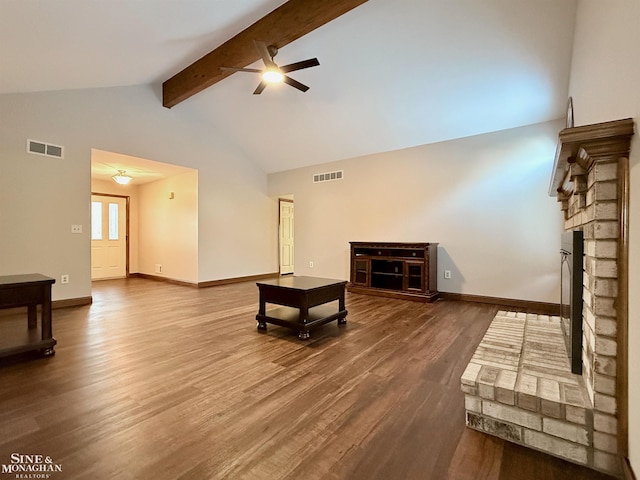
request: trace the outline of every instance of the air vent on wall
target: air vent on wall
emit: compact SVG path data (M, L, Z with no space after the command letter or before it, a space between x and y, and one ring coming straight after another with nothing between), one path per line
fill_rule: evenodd
M27 139L27 152L29 153L46 156L58 158L64 158L64 147L33 140Z
M319 174L313 174L313 183L316 183L343 179L343 171L337 171Z

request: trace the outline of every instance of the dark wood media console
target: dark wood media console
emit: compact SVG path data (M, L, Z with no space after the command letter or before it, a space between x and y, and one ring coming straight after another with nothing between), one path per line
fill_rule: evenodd
M360 242L350 242L351 248L351 267L350 282L346 289L351 292L407 299L416 301L431 302L438 298L437 281L437 243Z

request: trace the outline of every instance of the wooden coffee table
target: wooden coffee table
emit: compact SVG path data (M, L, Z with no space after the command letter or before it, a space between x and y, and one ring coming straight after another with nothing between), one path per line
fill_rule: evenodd
M32 351L38 351L44 356L54 355L54 348L56 341L52 334L51 293L51 286L55 283L55 279L40 274L0 275L0 309L20 307L27 307L27 322L10 319L0 319L0 357ZM37 306L41 304L40 323L38 327L37 310Z
M266 330L267 322L296 330L300 339L308 339L312 329L337 319L339 325L346 324L347 311L345 307L345 289L346 281L331 279L300 276L289 276L257 283L260 299L259 311L256 317L258 323L256 327L260 330ZM271 310L267 313L266 303L281 305L282 307ZM337 306L328 304L335 301L339 302Z

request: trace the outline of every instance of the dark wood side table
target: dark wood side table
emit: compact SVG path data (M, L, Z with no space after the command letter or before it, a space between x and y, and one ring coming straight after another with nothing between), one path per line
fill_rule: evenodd
M347 311L345 307L345 289L346 281L331 279L300 276L290 276L256 283L259 289L260 302L259 311L256 317L258 329L266 330L268 322L296 330L300 339L308 339L312 329L337 319L339 324L346 324ZM284 306L266 312L266 303L276 304ZM326 305L338 301L338 306Z
M55 279L39 274L24 274L16 275L0 276L0 309L26 306L28 310L27 326L21 321L0 318L0 357L32 351L39 351L45 356L53 355L56 342L52 335L51 292L51 286L55 283ZM41 305L41 321L39 326L37 319L37 305Z

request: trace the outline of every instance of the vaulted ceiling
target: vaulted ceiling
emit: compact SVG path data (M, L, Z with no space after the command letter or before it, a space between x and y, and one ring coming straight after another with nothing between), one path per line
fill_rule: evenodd
M287 86L269 87L260 95L251 95L259 80L253 73L236 73L171 108L174 115L194 115L224 133L267 172L272 172L532 124L562 117L566 105L576 7L576 0L371 0L281 49L276 59L280 65L317 56L320 66L290 74L312 88L306 94ZM0 0L0 94L7 93L151 84L160 88L160 84L285 2L279 0ZM261 68L261 61L251 66Z

